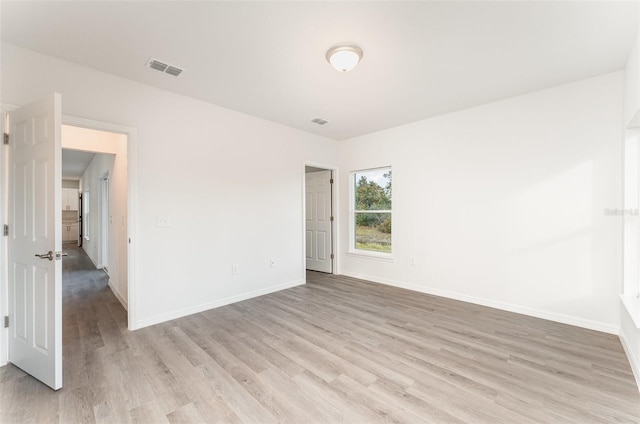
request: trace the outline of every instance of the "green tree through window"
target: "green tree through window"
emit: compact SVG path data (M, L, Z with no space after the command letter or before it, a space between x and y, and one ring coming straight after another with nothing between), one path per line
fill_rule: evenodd
M355 196L354 215L355 249L391 253L391 235L392 185L392 171L389 167L371 170L359 171L354 172L354 190Z

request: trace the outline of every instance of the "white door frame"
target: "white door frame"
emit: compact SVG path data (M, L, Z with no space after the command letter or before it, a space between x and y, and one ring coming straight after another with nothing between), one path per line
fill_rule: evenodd
M109 193L110 177L108 171L100 177L101 198L100 205L100 221L101 219L100 228L101 233L100 248L100 267L104 269L108 275L109 255L109 248L110 244L109 237L110 228L109 219Z
M63 114L61 124L84 128L127 135L127 217L128 239L127 266L127 297L128 329L133 330L137 329L137 283L138 279L137 260L138 255L136 243L138 239L137 225L137 130L136 128L82 118Z
M332 233L331 237L332 249L334 256L332 269L334 274L340 274L339 257L339 248L340 244L339 239L340 229L339 210L339 172L337 166L311 161L303 161L301 180L302 190L302 215L301 219L302 231L301 230L302 238L301 260L302 266L302 281L306 282L306 242L305 238L306 224L306 176L306 167L313 167L332 171L334 183L332 187L332 213L334 217L332 228Z
M0 244L0 317L8 316L8 255L7 246L8 242L7 238L3 236ZM6 224L8 215L8 192L7 188L8 180L8 164L7 147L3 145L0 149L0 158L3 172L0 173L0 187L2 187L3 192L1 200L2 207L0 209L0 225ZM0 324L0 366L7 364L8 360L9 330ZM1 114L0 125L3 135L8 129L8 113L18 108L16 105L0 104L0 110Z

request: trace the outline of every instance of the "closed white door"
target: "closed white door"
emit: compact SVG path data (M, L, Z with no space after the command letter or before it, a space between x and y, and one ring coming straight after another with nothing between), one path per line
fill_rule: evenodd
M305 232L306 246L306 269L320 272L332 273L332 238L331 177L331 171L318 171L306 174L305 204L306 222Z
M9 226L8 249L9 305L9 361L55 390L62 388L62 318L61 307L62 281L60 256L62 243L61 202L61 96L57 93L9 113L8 196L8 218Z

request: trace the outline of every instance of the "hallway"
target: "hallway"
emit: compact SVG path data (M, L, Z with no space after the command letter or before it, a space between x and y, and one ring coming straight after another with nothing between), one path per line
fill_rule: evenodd
M127 344L123 341L122 336L129 332L127 328L127 313L108 286L108 276L104 271L96 269L82 248L72 245L64 245L64 251L69 255L63 259L63 332L64 388L77 388L89 385L87 378L89 371L79 364L84 364L90 359L87 355L94 351L104 348L109 351L115 351L127 348Z

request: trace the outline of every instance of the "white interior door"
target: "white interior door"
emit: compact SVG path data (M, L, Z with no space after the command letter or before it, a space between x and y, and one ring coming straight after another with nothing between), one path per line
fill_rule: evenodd
M331 254L332 250L331 211L331 171L325 171L319 171L306 174L305 204L306 222L305 232L306 246L306 268L310 270L332 273L332 263Z
M8 161L8 218L9 226L8 249L9 306L9 361L57 391L62 387L62 281L60 256L62 243L61 190L61 96L56 93L45 98L11 112L9 116L10 135Z

